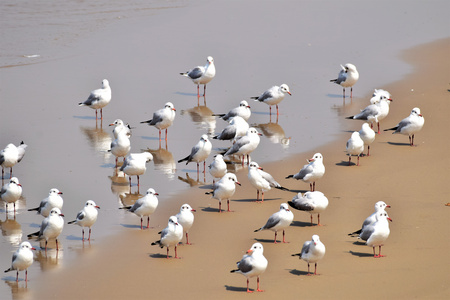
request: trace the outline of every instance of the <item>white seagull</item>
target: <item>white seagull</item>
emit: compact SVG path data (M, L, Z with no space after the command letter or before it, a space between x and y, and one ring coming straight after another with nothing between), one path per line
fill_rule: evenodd
M388 91L381 89L375 89L371 99L370 98L370 103L373 104L375 104L379 102L383 97L387 99L391 99L391 95Z
M185 233L186 233L186 243L187 245L191 245L191 243L189 243L189 238L188 233L194 222L194 216L193 212L196 212L196 210L192 208L189 204L183 204L180 209L180 211L176 216L179 224L181 224Z
M75 220L73 221L68 222L68 224L73 224L73 223L82 227L82 241L84 241L84 229L85 227L89 228L89 234L88 241L90 241L91 233L91 228L96 221L97 219L98 213L98 209L100 209L93 200L87 200L84 207L83 208L77 215Z
M234 117L238 116L243 118L246 121L250 118L251 114L251 110L249 105L247 101L246 100L242 100L239 105L239 106L232 109L226 114L213 114L213 116L218 116L222 118L223 120L227 121Z
M22 160L25 154L25 150L28 146L22 141L19 146L16 147L15 145L11 143L6 146L5 148L0 151L0 164L2 167L2 180L4 177L4 169L6 168L10 168L10 179L12 176L12 167Z
M38 240L45 238L45 251L47 251L47 244L49 239L56 239L56 250L59 251L58 242L58 237L62 231L64 226L64 222L63 218L64 216L59 208L55 207L50 212L49 216L44 219L41 224L40 231L28 235L28 238L30 238L33 236L38 236Z
M370 156L370 146L373 142L375 139L376 134L375 133L368 123L363 123L361 130L359 132L360 137L363 141L365 146L366 144L368 149L367 153L367 156Z
M249 128L249 125L246 120L239 116L235 116L229 120L229 125L225 127L219 135L213 137L213 139L226 140L231 140L236 139L242 136L246 135L247 132Z
M269 106L270 114L271 116L271 107L272 105L276 105L277 113L277 117L279 114L278 105L284 98L286 93L290 95L292 95L287 84L283 84L279 86L274 86L267 90L259 96L257 97L251 97L253 100L265 103Z
M223 155L219 154L214 155L214 159L209 166L209 171L211 175L213 178L213 185L215 182L215 178L222 178L227 172L227 166L224 160L223 159Z
M203 173L205 174L206 168L206 160L209 155L210 154L212 149L212 145L208 138L207 134L203 134L200 139L198 143L193 147L192 147L190 155L178 161L178 163L185 161L186 161L186 166L189 162L193 161L197 163L197 174L199 174L199 163L203 161L204 163L204 169Z
M347 235L354 236L359 236L366 226L371 225L376 222L376 216L378 212L385 211L386 208L390 208L391 206L382 201L378 201L375 205L375 212L373 213L365 219L361 227L362 228L358 230Z
M117 119L112 123L108 125L111 126L115 126L113 130L113 134L115 139L117 139L120 132L125 132L128 137L131 137L131 128L129 124L127 124L125 125L121 119Z
M262 134L258 132L255 128L251 127L248 130L246 135L238 139L228 151L223 156L234 155L242 155L242 165L244 165L245 154L247 157L247 163L249 164L250 159L249 158L249 154L255 150L258 146L260 142L260 137Z
M271 215L268 220L264 226L256 230L253 232L257 232L263 230L270 230L274 231L275 235L274 242L276 245L277 241L277 230L283 230L283 243L286 243L285 238L285 228L289 227L292 222L294 218L292 211L290 211L288 205L285 203L281 203L279 211Z
M301 253L291 255L293 256L299 256L299 258L305 260L308 264L308 274L306 275L311 275L310 272L310 263L314 263L315 264L315 268L314 275L317 275L317 262L323 258L325 254L326 250L325 246L320 240L319 236L317 235L313 235L311 241L306 241L303 245L301 252Z
M19 200L22 194L22 186L19 182L18 178L14 177L12 177L9 182L3 186L2 187L0 191L0 198L6 203L5 206L6 206L5 210L8 211L8 205L9 203L13 203L14 210L14 214L16 210L16 201Z
M146 123L150 126L155 126L159 131L159 139L161 142L161 130L165 130L165 141L167 141L167 128L172 125L175 118L176 112L176 110L171 102L167 102L164 108L157 111L153 113L153 118L149 120L140 122L141 123Z
M352 97L352 88L359 78L359 74L356 68L353 64L348 63L343 66L341 64L341 69L338 75L338 78L330 80L330 82L333 82L342 86L343 88L343 96L345 99L345 88L350 87L351 89L351 99Z
M169 247L174 246L175 250L175 258L179 258L177 255L177 247L178 243L182 240L183 234L183 227L179 224L176 216L171 216L168 222L168 226L160 232L161 236L161 239L157 241L152 243L152 245L160 245L160 248L167 247L167 258L169 258Z
M239 262L237 262L237 269L231 270L231 273L237 272L243 275L247 278L247 292L249 293L254 292L249 289L249 278L257 276L257 292L264 292L260 288L259 280L259 276L266 270L268 263L267 259L264 257L263 253L264 249L262 244L258 243L254 243L251 247Z
M143 228L143 217L147 216L147 228L149 228L150 215L154 213L159 203L157 196L159 195L153 188L149 188L147 191L145 196L140 198L131 206L120 207L122 209L126 209L130 212L134 213L141 218L141 231Z
M25 281L27 281L27 270L32 264L34 260L34 254L31 250L37 250L33 247L32 247L30 243L26 241L25 241L20 244L20 245L18 250L16 250L12 257L12 262L11 267L4 271L5 273L11 271L16 270L17 272L16 278L16 282L18 282L19 272L25 270Z
M97 119L97 110L100 109L101 116L101 120L103 119L102 114L102 108L106 106L111 100L112 96L111 94L111 90L109 82L107 79L103 79L102 84L102 88L91 91L91 92L87 100L84 101L79 103L79 106L87 106L93 109L95 109L96 115L96 121Z
M226 173L213 187L213 191L205 193L206 194L212 194L212 198L219 200L219 214L221 211L221 201L225 199L227 199L228 212L230 212L229 199L234 195L235 191L235 184L241 185L237 179L236 175L232 173Z
M322 226L320 223L320 213L326 210L327 206L328 206L329 202L326 196L322 192L316 191L311 192L307 192L303 194L299 193L290 201L287 203L293 208L310 213L311 225L312 227L313 223L313 214L317 214L318 223L317 224L318 226Z
M154 159L151 153L145 151L141 153L131 153L125 157L124 162L119 170L129 176L130 187L131 189L131 176L137 176L137 183L138 189L140 184L139 180L139 176L144 174L146 170L146 163Z
M378 127L378 133L380 133L380 127L379 123L382 119L386 117L389 112L389 103L393 99L388 99L382 96L379 101L374 104L370 104L365 108L358 114L352 116L346 117L346 119L363 120L370 122L372 125L376 123Z
M413 108L409 116L402 120L398 125L394 127L389 129L385 129L385 131L392 130L394 130L393 134L399 133L404 135L408 135L409 136L410 146L414 146L414 134L421 130L424 124L424 117L423 117L419 108L415 107L416 108Z
M249 165L248 174L248 178L250 182L257 190L257 201L259 201L259 196L260 190L262 194L261 201L262 203L264 200L264 192L273 189L271 188L276 188L282 190L289 191L288 189L283 187L276 181L274 179L271 174L264 171L257 163L253 161Z
M205 96L206 92L206 84L210 82L214 77L216 73L213 57L209 56L207 58L207 62L205 66L198 66L186 72L179 74L192 79L193 83L197 85L197 96L200 97L199 90L200 83L204 85L204 92L203 96Z
M109 151L116 157L115 160L115 165L117 168L118 164L118 158L120 157L124 157L127 155L131 148L130 138L127 135L125 131L121 131L120 133L119 131L117 138L111 142L110 149Z
M351 156L356 154L357 158L357 166L359 166L359 159L364 150L364 142L361 138L359 132L355 131L356 132L353 132L350 138L347 142L346 145L346 150L347 154L349 157L349 161L348 163L350 167L351 161Z
M310 190L313 191L315 190L315 183L318 179L322 178L325 173L325 167L323 163L323 157L321 153L316 153L312 158L308 160L309 163L303 166L301 170L296 174L290 175L285 178L294 178L298 180L300 179L305 182L310 182Z
M386 239L389 237L390 232L388 220L392 222L392 220L384 210L382 211L378 211L376 215L376 222L370 225L365 226L360 235L359 234L359 238L365 241L368 246L373 247L374 258L384 257L384 255L381 255L381 248ZM379 252L377 256L375 253L375 247L377 246L379 247Z
M53 189L50 189L48 197L42 200L41 201L39 207L28 209L28 211L37 211L37 213L43 215L41 216L48 217L49 215L51 210L55 207L61 210L63 206L63 198L60 196L64 193L55 188L51 188Z

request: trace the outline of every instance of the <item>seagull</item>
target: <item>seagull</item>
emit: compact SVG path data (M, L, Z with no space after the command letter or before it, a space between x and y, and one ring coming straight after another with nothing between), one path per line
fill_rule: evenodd
M149 227L150 215L154 213L157 207L159 202L156 196L160 195L152 188L149 188L147 191L145 196L140 198L131 206L120 207L122 209L126 209L130 212L134 213L141 218L141 231L143 228L143 217L147 216L147 230Z
M62 231L64 226L64 221L62 217L64 217L59 208L55 207L50 211L49 216L44 219L41 224L40 231L28 235L28 238L30 238L33 236L38 236L38 240L45 238L45 251L47 251L47 244L49 239L56 238L56 250L59 251L58 242L58 237Z
M377 123L378 129L378 133L380 133L380 127L379 122L385 117L386 117L389 111L389 106L388 102L392 101L392 99L386 99L385 97L381 97L380 101L369 105L365 108L358 114L353 116L346 117L346 119L362 120L369 121L373 126L373 123Z
M249 289L249 278L257 276L257 292L264 292L260 289L259 280L259 276L266 270L268 263L267 259L263 256L263 245L259 243L254 243L251 247L239 262L237 262L237 269L229 271L232 273L236 272L244 275L247 279L247 292L249 293L254 292Z
M180 212L176 215L178 222L183 228L184 232L186 232L186 243L187 245L191 245L189 242L188 233L194 222L194 216L193 212L196 212L196 210L192 208L189 204L183 204L180 209Z
M18 178L16 177L12 177L9 182L2 187L0 191L0 197L6 204L5 210L8 211L8 205L9 203L13 203L14 209L14 214L16 210L16 201L19 200L22 194L22 186L19 182Z
M192 147L190 155L178 161L178 163L185 161L186 161L186 166L189 162L193 161L197 163L197 174L199 174L199 163L203 161L204 163L204 169L203 173L205 174L206 168L206 160L209 155L210 154L212 149L212 145L208 138L207 134L203 134L200 139L198 143L193 147Z
M120 170L129 176L130 187L131 189L131 176L137 175L137 184L139 188L139 176L144 174L146 170L146 163L154 159L153 158L152 154L148 152L143 152L141 153L131 153L125 158Z
M376 219L376 222L370 225L365 226L360 235L359 234L359 238L365 241L368 246L373 247L374 258L384 257L384 255L381 255L381 247L386 239L387 239L390 233L389 225L388 220L392 222L392 220L385 211L380 211L375 215ZM375 247L377 246L379 247L379 252L377 256L375 253Z
M130 140L126 133L127 132L121 131L118 135L118 136L115 140L111 142L110 149L109 151L116 157L115 160L115 165L117 168L118 164L118 158L121 157L125 157L131 149L131 145Z
M375 139L376 134L375 133L368 123L363 123L361 130L359 132L360 137L363 141L365 146L366 144L368 149L367 153L367 156L370 156L370 146L373 142Z
M359 132L355 131L356 132L353 132L350 138L347 142L346 147L347 154L349 157L349 167L351 163L351 156L356 154L357 158L357 166L359 166L359 159L364 150L364 142L361 138Z
M299 193L290 201L287 202L291 207L301 211L305 211L310 213L311 223L311 227L313 224L313 214L317 214L318 218L317 226L322 226L320 223L320 214L327 208L329 201L322 192L316 191L311 192L307 192L303 194Z
M214 178L222 178L227 172L227 166L224 160L223 159L223 155L219 154L214 155L214 159L209 166L209 171L211 175L212 177L213 175L213 185L215 182Z
M159 131L159 139L161 142L161 130L166 130L165 133L165 141L167 141L167 128L172 125L176 114L176 110L171 102L167 102L164 108L160 109L153 113L153 118L149 120L140 122L141 123L146 123L150 126L155 126Z
M91 232L91 228L96 221L97 219L98 213L98 209L100 209L93 200L87 200L84 207L83 208L77 215L75 220L73 221L68 222L68 224L73 224L73 223L82 227L82 241L84 241L84 227L88 227L89 229L89 234L88 241L90 241Z
M186 72L179 74L192 79L193 83L197 85L197 96L200 97L199 90L200 83L204 85L204 92L203 97L205 96L206 92L206 84L210 82L214 77L216 72L213 57L209 56L207 58L207 62L205 66L198 66Z
M276 213L272 214L264 226L260 228L255 230L254 232L256 232L264 230L271 230L275 232L275 237L274 242L276 245L277 241L276 239L277 237L277 231L282 229L283 231L283 243L286 243L285 238L285 228L289 227L292 222L294 218L292 211L290 211L287 204L283 202L280 206L280 210Z
M259 192L261 191L262 195L261 202L265 201L264 200L264 192L272 189L270 188L276 188L282 190L289 191L288 189L283 187L277 182L274 179L270 174L266 172L255 162L251 162L249 165L248 178L250 182L257 190L257 201L259 201Z
M152 243L152 245L160 245L160 248L167 247L167 258L169 258L169 247L174 246L175 250L175 258L179 258L177 255L177 247L178 243L182 240L183 234L183 227L179 224L176 216L171 216L168 222L168 226L160 232L161 236L161 239L157 241Z
M392 102L391 95L388 91L381 89L375 89L371 99L370 98L370 103L373 104L375 104L379 102L383 97L386 99L391 99ZM389 101L388 103L390 103Z
M310 273L310 263L314 263L315 265L315 270L314 275L317 275L317 262L323 258L325 254L326 250L324 245L320 240L318 235L313 235L311 241L306 241L303 245L301 252L301 253L291 255L293 256L299 256L299 258L305 260L308 264L308 275L312 275Z
M247 155L247 163L249 163L249 154L256 149L260 142L260 137L262 134L258 132L255 128L251 127L248 130L246 135L238 139L228 151L223 156L234 155L242 155L242 166L244 163L245 155Z
M353 236L357 235L359 236L366 226L371 225L376 222L376 216L378 212L386 211L385 210L386 208L390 208L391 206L382 201L378 201L375 205L375 212L365 219L361 227L362 228L358 230L347 235Z
M400 133L404 135L408 135L409 136L410 146L414 146L414 134L421 130L424 124L424 118L421 113L419 108L415 107L416 108L413 108L409 116L403 119L398 125L394 127L389 129L386 129L383 131L394 130L393 134Z
M0 151L0 164L2 167L2 179L4 179L4 169L6 168L10 168L10 179L12 176L12 167L23 159L27 145L22 141L19 146L16 147L15 145L11 143L6 146L5 148Z
M221 200L226 199L227 199L228 212L230 212L229 199L234 195L235 191L235 184L241 185L237 179L236 175L232 173L227 173L213 186L213 191L205 193L206 194L212 194L212 198L219 200L219 214L221 211Z
M310 190L313 191L315 190L315 183L318 179L322 178L325 172L325 167L323 164L323 157L321 153L316 153L312 158L308 160L309 163L303 166L303 168L296 174L287 176L286 178L294 178L298 180L300 179L305 182L310 182Z
M121 119L117 119L112 123L108 125L111 126L115 126L115 128L113 130L113 134L115 139L117 139L120 132L124 131L128 137L131 137L131 128L129 124L127 124L125 125Z
M239 116L235 116L229 120L229 125L225 127L219 135L213 137L213 139L226 140L231 140L236 139L242 136L245 136L249 128L249 124L243 118Z
M345 88L350 87L351 89L351 99L352 97L352 88L359 78L359 74L356 68L353 64L348 63L343 66L341 64L341 69L338 75L338 78L330 80L330 82L333 82L342 86L343 88L343 96L345 99Z
M239 105L238 107L232 109L226 114L213 114L213 116L218 116L224 120L227 121L234 117L238 116L243 118L246 121L250 118L251 114L251 110L249 105L247 101L246 100L242 100Z
M39 207L28 209L28 211L37 211L38 214L40 214L45 217L48 217L52 208L57 208L61 210L63 206L63 199L61 196L63 193L58 190L59 189L53 188L49 190L49 196L41 201Z
M33 247L32 247L30 243L26 241L25 241L20 244L20 245L18 250L13 254L11 267L4 271L5 273L10 271L17 270L16 281L18 283L19 271L25 270L25 281L27 281L27 270L32 264L34 260L34 255L32 251L33 250L37 250Z
M102 88L94 90L91 92L87 100L84 101L79 103L79 106L87 106L93 109L95 109L96 113L96 121L97 119L97 110L100 109L101 116L101 120L103 120L102 112L102 108L106 106L111 100L111 90L108 79L103 79L102 84Z
M271 107L272 105L276 105L277 113L277 117L279 114L278 105L284 98L286 93L290 95L292 95L287 84L283 84L279 86L274 86L267 90L258 97L251 97L253 100L265 103L269 106L270 114L271 116Z

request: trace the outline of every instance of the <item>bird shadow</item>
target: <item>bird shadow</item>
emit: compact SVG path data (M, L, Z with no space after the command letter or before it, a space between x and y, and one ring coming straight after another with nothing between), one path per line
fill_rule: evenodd
M295 269L288 269L290 274L297 276L307 276L308 274L308 272L307 271L303 271Z
M344 160L340 162L335 164L337 166L343 166L347 167L349 166L349 162L348 161L344 161ZM350 166L356 165L356 163L352 162L351 161Z
M140 225L128 224L122 224L124 223L120 224L122 227L127 228L135 228L139 229L141 228Z
M409 143L405 143L391 142L387 142L387 144L395 146L410 146L410 145Z
M201 211L208 212L213 212L218 213L219 209L218 211L218 208L207 207L203 207L202 209L201 207Z
M73 118L77 119L90 120L94 119L94 120L96 119L95 116L73 116Z
M82 237L73 235L70 235L66 237L67 240L76 241L82 241Z
M358 240L359 241L355 241L351 243L354 245L358 245L363 246L364 245L365 247L366 243Z
M233 286L225 285L225 287L227 291L242 292L247 292L247 291L246 287L237 287Z
M350 254L354 256L363 257L373 257L373 254L369 253L358 252L350 251L349 252Z
M327 94L325 95L329 98L343 98L343 95L341 94ZM345 98L349 98L349 96L345 96Z
M305 193L311 190L301 190L289 189L290 192L297 193L297 194L300 193Z
M197 97L197 94L195 93L177 92L173 93L175 94L185 96L193 96ZM199 97L202 98L202 97L203 96Z
M310 222L294 221L293 221L290 226L303 227L315 227L310 225L312 224Z
M254 240L260 243L267 243L274 244L274 239L268 239L254 238ZM282 244L282 240L279 241L278 239L277 242L278 243Z
M167 257L167 255L159 253L155 253L153 254L149 254L149 257L153 258L166 259ZM171 258L171 256L168 257Z
M159 141L159 137L155 136L140 136L141 139L148 140L154 140Z
M253 202L261 204L262 203L266 201L270 201L279 200L283 198L265 198L264 201L258 200L260 201L256 201L256 198L252 198L250 199L240 199L234 200L232 201L241 202Z

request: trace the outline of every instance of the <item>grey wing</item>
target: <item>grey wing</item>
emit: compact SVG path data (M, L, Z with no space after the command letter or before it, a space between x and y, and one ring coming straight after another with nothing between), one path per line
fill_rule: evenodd
M41 237L42 236L44 231L47 227L49 222L48 219L49 218L46 218L42 221L41 226L38 237Z
M143 202L138 200L141 200L139 199L137 200L129 210L130 212L134 212L142 206Z
M79 220L83 220L85 216L85 212L83 211L81 211L77 214L76 219Z
M301 253L302 256L309 253L310 249L310 247L311 241L308 241L304 243L302 248Z
M296 199L296 201L293 201L295 205L295 208L299 210L306 211L311 211L315 208L314 207L310 201L306 200L303 198L299 199Z
M250 141L246 136L244 136L237 140L233 146L224 154L226 155L230 155L235 153L243 146L251 142Z
M237 266L239 270L243 273L247 273L251 271L253 269L253 265L251 264L251 260L250 256L244 256L246 257L242 258L240 262L238 262Z
M4 163L5 159L3 154L3 150L0 154L0 165Z
M281 185L277 182L274 179L272 175L264 171L260 170L258 170L258 171L265 180L268 181L271 187L281 187Z
M235 108L231 110L226 114L226 115L221 118L226 121L227 121L231 118L232 118L238 115L238 113L236 108Z
M1 198L6 191L5 187L2 187L0 191L0 196Z
M48 201L47 197L46 199L45 199L41 201L38 209L38 213L40 213L43 208L44 208Z
M86 101L85 101L82 103L89 106L92 105L95 101L99 101L100 98L98 94L97 94L94 92L96 91L92 92L91 93Z
M341 70L338 75L338 78L334 81L338 84L342 83L343 81L344 83L347 78L347 73L343 70Z
M294 178L298 179L302 179L307 175L313 172L313 167L309 164L305 165L304 166Z
M165 237L166 237L169 232L169 230L167 227L165 228L161 231L161 240Z
M410 125L412 123L407 119L408 118L404 119L396 126L397 128L395 132L399 132L404 128Z
M354 119L358 119L367 120L368 117L371 116L376 116L378 113L379 112L376 106L377 105L370 105L365 108L358 114L354 116Z
M278 224L280 220L280 219L277 213L276 213L271 216L263 227L264 229L268 229L272 228Z
M124 160L124 161L120 169L120 171L122 171L128 166L128 162L126 156Z
M13 262L17 259L18 255L17 252L14 252L12 258L12 262Z
M194 145L196 146L192 147L191 152L188 159L187 163L191 160L196 153L198 153L199 149L200 151L200 146L198 145Z
M221 133L217 138L221 140L229 140L233 139L236 135L236 126L228 126L224 128L224 129Z
M150 123L148 124L150 125L154 125L162 121L163 121L163 112L160 110L157 111L153 113L153 117Z
M257 100L261 102L263 102L268 99L273 98L273 94L269 91L265 91Z
M375 228L373 226L369 225L370 226L366 226L360 235L359 238L365 241L367 241L373 233Z
M193 69L188 72L187 75L192 79L196 79L201 77L204 73L204 72L201 67L197 67Z

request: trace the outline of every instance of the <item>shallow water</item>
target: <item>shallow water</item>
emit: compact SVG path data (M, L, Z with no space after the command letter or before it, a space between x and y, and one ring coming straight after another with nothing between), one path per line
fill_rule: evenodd
M292 168L296 171L314 153L340 133L339 124L348 109L356 105L364 107L371 91L399 78L410 71L410 67L398 60L401 50L446 36L445 2L438 2L431 8L422 3L409 3L408 7L396 3L384 2L353 4L347 7L329 2L257 2L250 1L240 2L174 1L164 2L164 10L159 10L160 2L150 5L137 1L92 7L85 3L67 2L64 6L47 8L50 4L34 7L34 1L15 4L1 2L2 35L8 32L0 60L2 116L0 120L1 148L11 142L18 144L22 140L29 145L25 159L13 169L23 186L25 199L21 204L15 220L2 209L1 265L7 268L10 262L10 255L24 235L37 230L42 218L24 209L37 206L40 200L46 197L50 188L56 187L64 192L66 221L72 220L88 199L94 199L101 208L99 219L94 227L91 245L81 243L81 229L67 224L60 238L63 250L58 253L37 251L38 262L31 267L29 289L24 289L24 282L12 283L14 273L5 273L0 290L1 295L32 297L32 286L39 275L61 269L92 250L108 236L139 225L138 218L117 208L138 198L136 184L130 192L126 178L115 176L114 159L107 151L112 137L110 124L118 117L133 125L132 152L151 151L156 158L149 164L147 173L141 177L140 193L153 186L160 195L160 211L164 213L165 200L176 194L181 199L186 188L212 182L209 174L197 180L195 164L184 165L175 162L187 155L203 133L219 133L226 125L226 121L211 119L211 113L222 113L238 105L240 100L258 95L271 86L287 83L293 93L281 103L278 123L270 121L267 105L250 101L253 113L249 121L265 134L252 158L263 166L265 162L279 160L295 153L312 152ZM214 55L217 71L217 77L208 85L206 103L203 97L197 106L196 87L179 73L197 65L203 65L208 55ZM178 112L174 125L170 127L168 144L159 147L157 130L138 123L147 119L167 101L173 102ZM113 100L104 110L104 121L96 123L93 109L76 106L94 89L99 88L103 78L109 78L113 92ZM358 67L361 77L355 86L353 104L347 99L344 107L340 87L328 82L339 72L339 65L350 61ZM213 141L214 153L230 142ZM429 14L418 21L420 13L426 8ZM273 19L262 18L271 10ZM22 55L39 55L27 58Z

